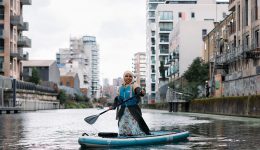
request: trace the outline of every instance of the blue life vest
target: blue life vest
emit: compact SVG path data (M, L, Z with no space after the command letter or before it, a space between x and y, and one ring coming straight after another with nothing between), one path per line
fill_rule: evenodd
M119 89L119 101L121 102L130 98L134 96L135 96L134 90L132 89L132 85L128 85L126 86L121 86ZM136 97L133 98L122 104L122 106L128 107L126 106L132 106L137 105L138 101Z

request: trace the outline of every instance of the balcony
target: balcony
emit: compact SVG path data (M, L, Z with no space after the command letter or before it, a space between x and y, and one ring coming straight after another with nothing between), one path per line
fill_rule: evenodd
M236 4L235 1L237 0L229 0L229 6L228 7L229 11L234 11L235 9Z
M17 42L18 47L25 47L30 48L31 46L31 39L27 38L29 37L23 36L19 38Z
M13 26L22 26L23 24L23 17L20 15L16 15L18 16L11 16L10 21Z
M27 22L23 22L22 25L19 25L17 26L18 30L23 31L28 31L29 29L29 23Z
M20 0L21 5L31 5L32 3L32 1L30 0Z
M23 60L23 49L19 49L16 51L12 51L10 52L10 56L14 58L15 57L19 60Z

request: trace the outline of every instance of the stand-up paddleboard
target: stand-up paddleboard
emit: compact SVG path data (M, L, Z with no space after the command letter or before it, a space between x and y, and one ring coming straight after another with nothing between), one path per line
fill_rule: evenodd
M159 131L151 132L151 135L137 136L118 136L117 133L100 133L99 136L88 136L87 134L83 134L78 140L79 144L84 147L112 147L136 146L145 145L151 145L168 143L173 142L178 142L187 140L189 136L189 132L187 131L179 131L173 130L175 131Z

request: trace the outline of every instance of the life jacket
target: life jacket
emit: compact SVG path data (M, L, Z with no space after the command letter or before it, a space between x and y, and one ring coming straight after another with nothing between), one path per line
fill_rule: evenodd
M119 102L121 102L130 98L136 95L135 94L135 93L132 85L129 85L125 86L121 86L119 89ZM127 101L120 106L123 106L124 107L137 105L138 101L136 97L133 98Z

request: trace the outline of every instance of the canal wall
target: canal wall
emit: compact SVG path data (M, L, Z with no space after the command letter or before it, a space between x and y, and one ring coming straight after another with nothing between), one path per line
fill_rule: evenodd
M19 107L21 110L26 111L39 110L54 109L58 109L60 104L59 101L58 99L57 101L57 94L55 93L48 93L36 91L23 90L19 89L20 90L16 90L16 107ZM13 106L13 91L11 90L6 90L4 96L4 105L5 107L9 107Z
M242 116L249 117L259 117L260 119L260 95L254 95L252 96L229 97L211 98L204 99L200 99L192 100L190 103L189 112L199 113L217 114L224 115Z

